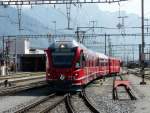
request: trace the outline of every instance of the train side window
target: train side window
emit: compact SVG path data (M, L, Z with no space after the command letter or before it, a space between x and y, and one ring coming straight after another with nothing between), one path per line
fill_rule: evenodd
M99 59L97 59L96 62L96 66L99 66Z
M101 66L101 62L99 58L99 66Z
M105 66L107 66L107 62L105 62Z
M106 62L106 66L108 66L108 62Z

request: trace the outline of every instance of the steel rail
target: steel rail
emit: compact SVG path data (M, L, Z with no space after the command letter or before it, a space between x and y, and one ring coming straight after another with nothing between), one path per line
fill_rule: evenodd
M0 78L0 82L1 86L4 80L8 80L8 82L12 84L22 82L27 82L33 80L38 80L46 78L43 76L40 76L31 78L29 77L25 78L23 77L17 78L17 80L15 80L16 78L8 79L3 79L1 80ZM3 80L3 81L2 82L2 80ZM13 80L13 79L14 79L14 80Z
M90 110L94 113L100 113L96 108L90 101L85 92L85 90L84 88L81 92L82 100L83 98L84 102Z
M31 109L36 106L42 103L43 102L48 100L48 99L53 97L57 95L54 93L55 94L51 94L39 100L28 105L24 107L19 109L20 110L18 110L13 113L24 113L28 111L30 109Z
M131 89L129 89L125 88L125 89L130 97L131 100L136 100L137 99L133 92L132 93Z
M13 95L19 92L31 89L42 87L47 85L48 84L44 81L40 81L42 82L36 82L28 85L24 85L12 87L6 89L0 90L0 96Z
M67 95L64 95L64 97L55 102L53 105L47 107L43 110L42 110L37 113L47 113L53 109L58 105L64 101Z
M69 93L68 93L66 97L65 102L68 113L76 113L76 112L71 103L71 98L70 100L71 97Z

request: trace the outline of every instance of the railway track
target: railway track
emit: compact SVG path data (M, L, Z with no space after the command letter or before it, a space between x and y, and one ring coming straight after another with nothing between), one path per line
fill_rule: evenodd
M37 77L40 75L45 75L45 72L19 72L21 73L18 72L7 76L1 76L0 79L1 80L9 79L7 80L12 79L16 79L26 77L32 77L30 76L34 77L38 76Z
M128 87L123 84L121 84L122 88L124 88L120 90L124 91L122 90L124 89L125 90L124 94L126 92L127 93L129 98L132 100L136 100L136 97L135 96L129 87ZM115 85L115 81L117 78L115 75L113 82L113 88L112 93L114 101L115 100L119 100L119 96L118 92L119 88L114 86ZM119 80L123 80L123 79L120 75L118 80L121 79Z
M8 79L7 83L6 83L2 80L0 80L0 96L9 95L11 94L12 95L18 92L30 89L39 87L47 85L47 83L46 83L44 78L46 77L44 76L36 76L32 77L27 77L23 78L25 77L13 78ZM6 78L4 77L5 78L0 78L2 79Z
M64 103L66 107L67 112L70 113L76 113L76 112L72 105L71 101L71 97L70 93L65 94L62 96L59 95L59 97L56 93L52 93L54 94L51 94L45 97L43 97L34 102L29 104L30 105L25 106L14 112L15 113L49 113L54 109L60 104L64 102Z
M4 86L5 85L4 82L6 80L8 80L8 84L9 83L13 85L17 85L15 84L22 82L26 82L36 80L44 79L46 77L44 76L36 76L32 77L27 77L23 78L25 77L13 78L14 77L7 79L6 77L5 79L3 78L0 79L0 86Z
M26 85L14 86L1 89L0 90L0 96L13 95L18 92L24 91L30 89L32 89L45 86L48 84L44 81L41 81L39 82L32 83L27 85L26 83Z
M49 112L57 106L67 98L67 94L62 96L59 96L55 94L57 93L52 93L54 94L51 94L45 97L40 98L40 99L35 102L28 104L30 105L24 106L25 107L18 109L20 110L18 110L13 113L47 113Z
M142 77L140 71L140 69L129 69L128 71L129 73L137 76L138 77ZM145 74L145 78L149 80L150 80L150 74Z
M84 88L81 92L81 96L86 106L90 109L92 113L100 113L96 108L91 102L86 94L85 90Z
M90 84L90 83L86 85L81 91L78 96L78 98L79 96L84 104L85 104L86 108L88 108L90 111L90 113L100 113L96 108L95 106L90 100L86 94L85 88ZM68 94L65 101L66 105L66 106L68 113L78 113L76 109L75 110L75 105L74 107L71 100L71 96L73 95L69 94ZM84 106L79 106L82 107Z
M69 112L67 113L76 113L76 112L73 106L72 107L71 99L71 95L69 94L67 94L65 101L67 111Z

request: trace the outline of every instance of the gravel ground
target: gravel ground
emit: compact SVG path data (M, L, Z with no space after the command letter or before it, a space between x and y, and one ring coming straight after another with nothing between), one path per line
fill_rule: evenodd
M149 108L150 104L150 80L145 80L147 84L145 85L139 85L142 80L140 77L137 77L133 75L131 75L129 76L129 80L130 80L132 84L131 84L133 88L136 93L136 94L138 97L138 99L135 104L135 109L133 113L150 113L150 106Z
M76 95L72 96L71 100L72 104L72 105L76 111L78 113L92 113L90 111L83 101L79 96L77 93Z
M41 103L35 107L34 107L26 112L27 113L35 113L40 112L44 110L46 110L44 109L50 106L51 106L57 102L61 99L62 99L63 96L55 96L55 97L47 99L47 100Z
M98 82L93 85L92 86L87 88L86 91L87 95L91 101L97 108L101 113L132 113L134 111L135 107L134 105L136 101L133 101L129 99L124 99L120 101L121 100L112 100L112 83L113 85L112 80L113 82L112 78L107 78L103 85L99 85L101 84L99 83ZM122 95L121 93L120 95ZM123 94L124 96L124 93Z
M45 88L34 89L22 92L23 93L18 93L13 96L0 96L0 113L14 113L12 112L20 108L21 107L22 107L30 103L40 97L48 95L50 93L50 89L49 91L48 87L43 87Z
M62 103L56 107L56 108L49 112L50 113L68 113L66 109L65 103L64 102Z
M86 89L86 93L90 100L96 107L101 113L150 113L150 80L146 80L147 84L148 85L139 85L140 81L141 83L141 78L137 77L133 75L130 75L125 77L131 81L132 90L133 88L134 92L134 93L138 99L133 101L127 98L125 93L121 88L119 95L120 97L121 95L121 100L112 100L112 85L113 79L111 78L106 78L105 83L104 81L102 86L101 84L101 81L99 80L95 82ZM31 90L25 92L19 93L14 96L1 96L0 99L0 113L13 113L13 111L35 100L40 97L48 95L50 92L51 91L47 88L41 89L43 88L39 89ZM76 95L73 96L71 100L73 102L73 106L77 111L79 113L90 113L90 112L80 97L79 98L77 93ZM53 110L49 113L67 113L64 103L62 103Z

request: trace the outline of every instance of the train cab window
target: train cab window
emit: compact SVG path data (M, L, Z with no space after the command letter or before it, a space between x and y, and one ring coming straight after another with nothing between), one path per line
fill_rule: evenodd
M72 64L74 63L72 63L74 58L75 52L75 50L69 50L71 49L67 50L62 50L64 51L57 49L54 51L52 51L52 64L54 67L61 68L68 68L72 67Z
M80 61L80 66L81 68L85 67L85 60L86 62L84 54L82 53L81 52Z
M79 61L76 62L75 67L77 68L81 68L85 67L86 64L84 55L82 53L79 60Z

